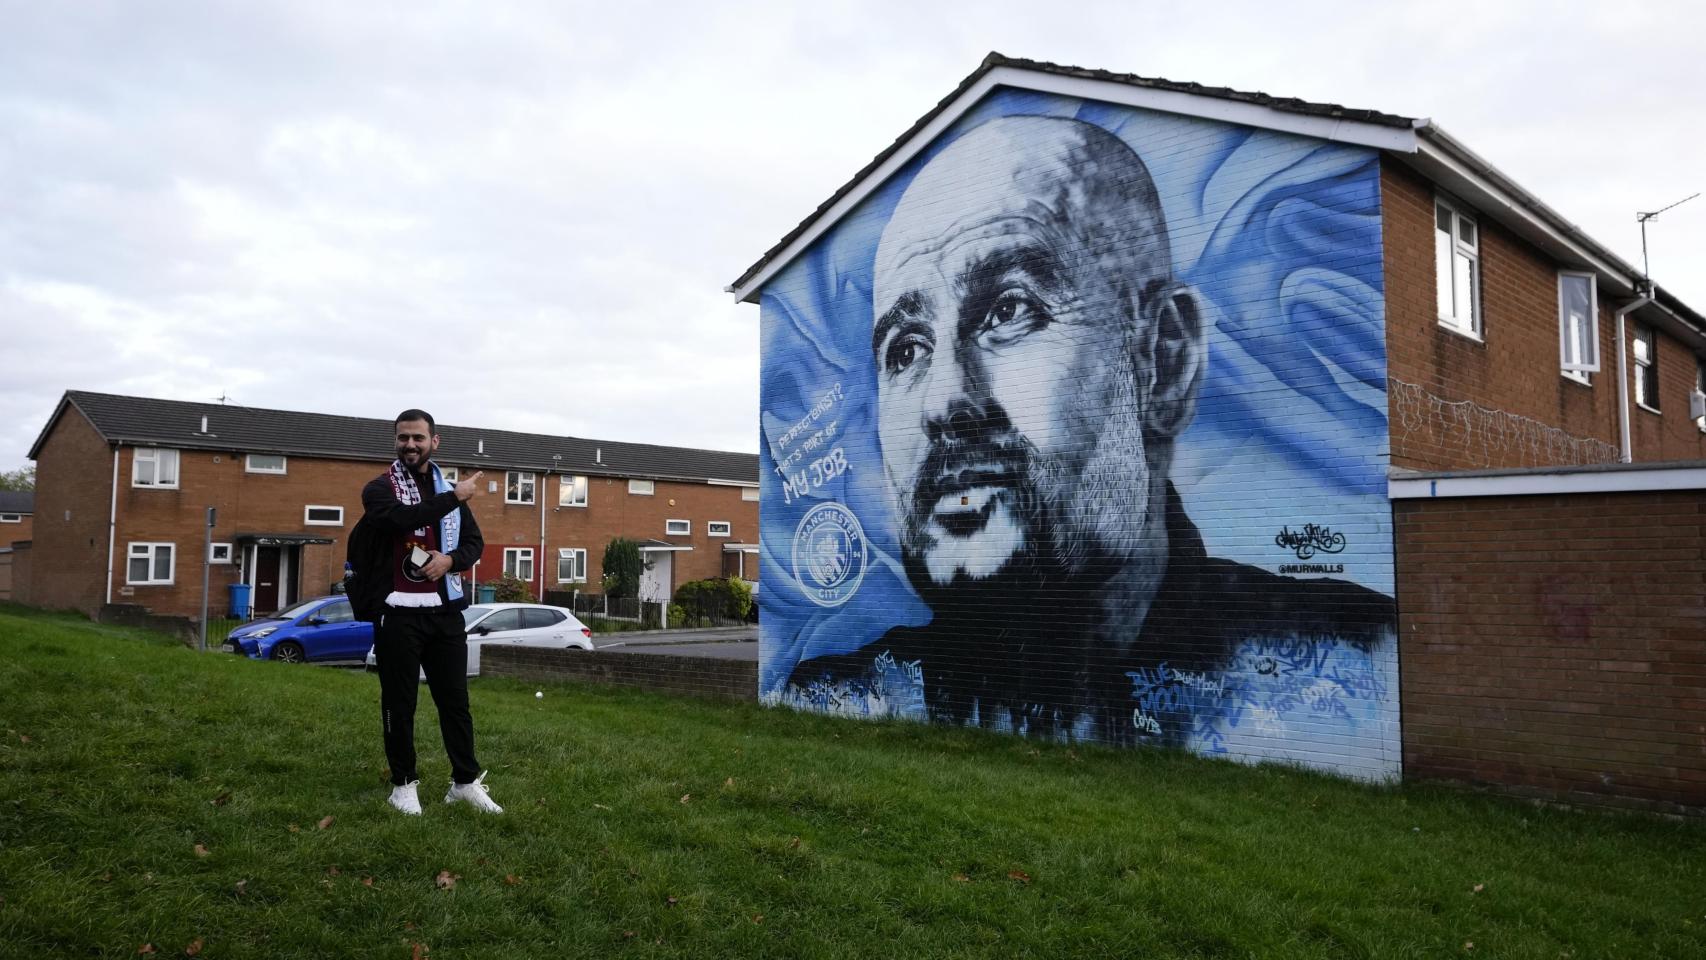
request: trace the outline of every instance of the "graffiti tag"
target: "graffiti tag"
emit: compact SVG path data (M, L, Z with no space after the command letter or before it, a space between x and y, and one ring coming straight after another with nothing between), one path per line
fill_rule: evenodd
M1306 525L1299 531L1293 532L1287 525L1275 538L1276 545L1282 548L1293 550L1298 559L1307 560L1319 553L1339 553L1345 548L1346 539L1343 533L1335 533L1327 527L1311 523Z
M843 400L842 385L839 381L825 391L809 412L779 437L774 443L775 471L782 478L784 502L788 504L851 470L843 448L829 446L839 431L839 418L830 420L821 427L817 424Z

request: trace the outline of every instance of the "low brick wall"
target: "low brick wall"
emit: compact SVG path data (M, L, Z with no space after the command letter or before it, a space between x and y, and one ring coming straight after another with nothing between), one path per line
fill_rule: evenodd
M1404 500L1394 502L1401 633L1400 654L1405 777L1471 782L1520 795L1580 803L1706 813L1706 495L1697 490Z
M199 629L196 622L188 617L154 614L145 607L133 604L106 604L99 608L94 619L99 623L140 628L169 635L187 644L194 645L199 641Z
M481 650L481 674L537 681L573 680L637 688L661 693L728 698L752 701L757 698L757 665L755 661L670 654L626 653L488 645Z

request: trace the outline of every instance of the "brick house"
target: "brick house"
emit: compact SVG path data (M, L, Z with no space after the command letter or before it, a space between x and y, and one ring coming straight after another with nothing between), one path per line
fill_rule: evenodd
M30 491L0 491L0 547L8 546L19 541L29 541L32 537L34 514L34 493Z
M852 715L892 715L1126 744L1161 743L1246 761L1277 759L1380 780L1410 772L1503 782L1544 794L1600 794L1706 807L1706 530L1706 319L1426 119L993 55L729 286L738 301L760 304L763 527L760 699ZM1492 507L1447 499L1489 490L1518 498ZM1547 657L1561 619L1578 650ZM1492 727L1508 736L1479 754L1471 745ZM1577 712L1572 726L1547 713L1562 698ZM1529 593L1477 601L1519 581ZM1524 691L1513 699L1483 695L1503 683Z
M105 603L139 604L157 614L200 616L206 508L217 510L210 554L211 607L224 610L229 583L250 584L253 610L265 611L323 593L342 576L345 537L361 513L360 488L391 460L392 421L67 391L29 453L37 465L38 516L31 555L31 605L96 612ZM754 455L540 435L441 424L438 461L451 479L483 470L486 488L472 503L486 543L475 582L510 573L530 583L536 593L599 586L604 546L619 535L638 541L651 563L644 588L652 598L666 598L680 582L721 575L756 577L757 495Z

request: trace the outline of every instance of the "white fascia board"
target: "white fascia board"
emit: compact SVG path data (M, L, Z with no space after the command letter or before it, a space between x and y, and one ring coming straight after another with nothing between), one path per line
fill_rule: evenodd
M705 484L716 486L723 486L747 488L759 488L760 484L755 481L739 481L713 478L705 479Z
M1393 478L1388 480L1388 495L1391 500L1414 499L1631 492L1678 490L1706 490L1706 467L1636 470L1607 470L1560 473L1533 473L1484 476Z
M1005 66L989 71L863 179L742 286L728 288L738 302L756 302L764 285L841 220L993 89L1002 86L1178 114L1388 150L1415 153L1419 141L1414 130L1338 118L1299 114L1246 102L1205 95L1135 86L1129 84L1045 73Z

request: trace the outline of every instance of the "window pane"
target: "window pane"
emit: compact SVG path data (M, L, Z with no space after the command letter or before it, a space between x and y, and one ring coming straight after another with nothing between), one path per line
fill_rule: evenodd
M1448 240L1452 232L1452 217L1453 215L1449 209L1442 205L1436 204L1436 229L1443 232Z
M586 565L586 559L587 555L585 550L577 550L575 553L575 579L579 581L585 581L587 578Z
M159 545L154 548L154 566L152 579L164 581L171 579L171 569L172 549L171 545Z
M533 562L531 556L523 556L518 565L518 578L529 582L533 577Z
M128 564L127 581L134 583L146 582L149 578L149 560L145 557L131 557Z
M1476 226L1474 222L1462 217L1458 217L1458 234L1461 241L1471 247L1476 246Z
M174 450L159 450L157 463L158 469L158 483L165 485L177 484L178 475L178 452Z
M1475 327L1475 276L1474 261L1459 252L1453 256L1453 282L1455 298L1454 315L1464 329L1473 331Z
M1436 263L1437 307L1440 317L1455 317L1455 304L1452 290L1453 272L1453 245L1449 231L1436 231Z

